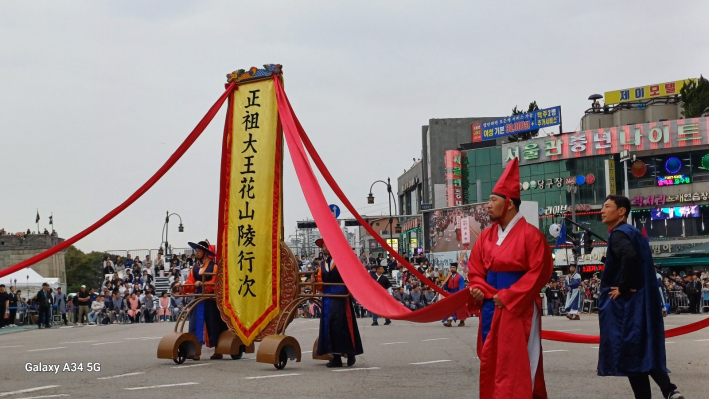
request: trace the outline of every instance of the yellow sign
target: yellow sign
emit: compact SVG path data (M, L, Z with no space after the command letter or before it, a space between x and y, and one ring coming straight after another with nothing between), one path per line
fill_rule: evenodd
M605 103L609 105L624 102L649 99L666 96L679 95L681 88L689 81L696 81L696 78L690 79L638 87L621 90L606 92L604 97Z
M227 324L241 339L245 345L249 345L271 320L279 314L280 243L282 220L281 182L282 136L278 120L277 107L273 79L240 84L230 99L223 147L219 245L219 255L224 263L219 294L217 301Z

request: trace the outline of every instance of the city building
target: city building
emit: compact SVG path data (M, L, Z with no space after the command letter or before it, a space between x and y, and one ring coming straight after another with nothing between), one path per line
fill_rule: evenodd
M451 139L436 142L431 125L472 131L479 122L472 119L434 120L423 129L424 145L422 165L416 164L398 179L401 214L415 215L422 210L485 202L507 163L514 158L519 159L523 201L538 202L541 230L547 235L550 246L555 247L556 239L549 234L549 226L562 221L561 214L570 217L573 209L577 222L606 237L607 231L600 218L600 210L607 194L627 195L633 203L632 224L646 231L658 266L675 270L681 273L709 268L709 233L706 219L709 215L709 117L683 119L678 93L684 80L607 92L604 106L596 103L585 113L581 121L582 131L547 135L525 140L512 141L504 134L498 137L482 134L487 140L469 140L458 143ZM584 277L601 270L606 246L594 239L593 249L577 260ZM563 272L573 260L570 248L563 246L555 249L555 267ZM413 229L402 229L401 241L421 245L420 234L410 220L401 220ZM513 116L502 122L511 123L519 119ZM427 137L437 144L427 147ZM419 208L414 203L417 197L420 202ZM421 199L418 190L423 190Z

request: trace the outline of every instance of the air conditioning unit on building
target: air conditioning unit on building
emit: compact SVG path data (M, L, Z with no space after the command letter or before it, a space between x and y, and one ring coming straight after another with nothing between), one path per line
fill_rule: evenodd
M391 233L387 230L381 230L379 234L381 235L379 236L389 236L390 234Z

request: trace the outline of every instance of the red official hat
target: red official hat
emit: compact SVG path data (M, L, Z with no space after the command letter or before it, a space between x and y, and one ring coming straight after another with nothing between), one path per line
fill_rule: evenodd
M492 191L492 194L505 198L505 203L503 212L501 218L503 221L507 213L507 209L510 199L521 199L520 188L519 166L517 157L508 163L505 170Z
M320 238L315 241L315 245L321 248L324 244L324 240L321 238Z
M519 166L517 158L515 158L508 163L505 170L492 191L493 194L506 198L521 199L520 186L520 181Z

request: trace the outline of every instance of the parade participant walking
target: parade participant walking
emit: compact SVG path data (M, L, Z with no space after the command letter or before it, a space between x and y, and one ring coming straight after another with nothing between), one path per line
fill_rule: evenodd
M519 168L517 159L513 159L508 165L493 190L487 205L487 212L494 224L482 232L475 243L469 259L469 277L471 294L476 301L471 305L471 310L480 312L477 352L480 362L480 398L493 399L525 398L546 399L541 346L541 289L551 278L553 267L553 261L546 238L540 230L528 223L519 212L520 200Z
M581 275L576 272L576 267L572 264L569 268L569 274L565 277L567 293L567 298L565 308L567 313L566 317L572 320L580 320L579 313L581 298L581 292L580 287L582 282Z
M5 285L0 283L0 328L5 328L3 327L8 326L13 323L9 319L9 302L10 296L5 290Z
M442 286L444 290L452 294L457 292L465 288L465 281L463 276L457 273L457 263L454 262L450 264L449 272ZM458 311L446 319L442 321L444 326L451 327L453 322L459 320L458 326L461 327L465 326L465 321L468 316L468 309L463 308Z
M599 298L599 311L600 339L598 369L598 376L627 376L636 399L648 399L652 398L649 376L657 383L666 399L683 399L684 397L670 381L666 364L664 329L663 317L660 308L661 300L653 264L652 252L647 241L639 230L626 222L631 206L629 199L622 196L609 195L606 199L601 212L602 222L609 227L610 232L604 270L601 279L601 288Z
M173 289L181 289L186 293L210 293L214 292L216 279L217 265L210 257L215 255L209 248L209 243L205 241L201 241L198 243L189 242L188 245L195 250L196 261L189 273L183 287L179 282L174 285ZM208 347L215 347L219 336L222 332L227 330L227 326L221 318L221 315L215 301L201 301L189 314L189 332L195 334L200 342ZM205 283L211 283L207 286L202 287L202 275L205 273L216 274L206 279ZM222 359L223 355L214 353L209 359Z
M547 295L548 295L547 299L549 302L549 316L559 316L559 310L561 298L561 293L558 287L558 283L556 281L552 281L548 290L547 291Z
M322 302L323 310L320 320L318 344L316 352L319 357L326 354L333 358L327 363L327 367L343 367L341 355L347 355L347 366L353 366L356 361L356 356L364 353L351 299L351 295L345 298L333 298L325 297ZM338 270L323 239L319 239L314 243L322 249L325 258L320 263L318 275L318 282L345 284ZM350 291L343 285L323 285L323 291L325 295L347 295Z
M389 292L390 295L393 295L393 291L391 283L387 277L383 275L385 267L381 265L376 266L376 272L371 274L371 275L377 283ZM379 326L378 322L379 316L373 313L372 316L373 321L371 325L374 326ZM391 320L385 317L385 321L384 325L391 325Z

